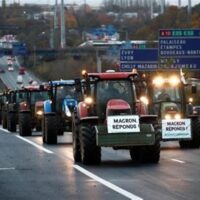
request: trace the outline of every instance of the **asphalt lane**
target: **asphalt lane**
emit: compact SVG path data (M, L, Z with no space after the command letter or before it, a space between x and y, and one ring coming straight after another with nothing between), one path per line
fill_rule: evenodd
M30 144L16 137L18 134L0 132L0 197L4 194L5 199L31 199L112 199L125 199L172 200L198 200L200 195L199 185L200 179L199 175L200 169L200 149L188 150L181 150L177 142L170 142L162 143L161 158L159 164L135 164L130 161L129 152L124 150L115 151L109 148L102 148L102 164L99 166L86 166L79 164L74 164L72 154L72 149L71 145L70 134L65 134L65 136L59 136L59 145L43 145L40 133L36 133L33 137L25 137L25 139L35 144L48 150L54 153L47 153Z

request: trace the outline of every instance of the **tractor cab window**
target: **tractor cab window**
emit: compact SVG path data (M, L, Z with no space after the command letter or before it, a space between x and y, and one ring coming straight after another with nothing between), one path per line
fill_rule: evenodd
M129 104L131 107L135 99L135 95L133 87L131 82L127 80L112 80L106 81L108 80L105 80L97 82L96 89L96 93L97 111L98 115L102 116L103 118L105 115L107 102L111 99L120 99L124 100L129 103Z
M180 89L179 87L175 87L165 86L167 87L163 87L157 88L155 87L153 91L153 107L150 108L153 109L154 114L157 114L163 116L164 114L162 113L166 113L163 111L170 106L176 107L179 111L181 108L181 96Z
M176 101L180 102L181 95L180 93L180 89L177 87L173 87L165 86L167 87L158 88L154 88L154 93L153 98L154 102L169 101Z
M47 99L48 99L48 91L41 91L43 92L39 91L35 91L37 92L32 92L31 95L31 99L33 103L34 101L34 103L38 101L43 101Z
M75 88L71 86L59 86L61 87L57 87L57 97L58 99L71 98L73 97L75 90Z
M16 95L16 103L19 103L25 100L27 95L27 93L23 92L17 92Z

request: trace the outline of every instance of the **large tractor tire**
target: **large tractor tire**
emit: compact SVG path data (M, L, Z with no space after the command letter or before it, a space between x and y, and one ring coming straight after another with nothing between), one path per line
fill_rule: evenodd
M73 153L74 161L77 162L81 162L81 152L80 145L79 130L79 124L77 116L74 114L72 118L72 139L73 149Z
M2 123L2 111L0 111L0 126Z
M14 112L9 112L7 115L7 129L11 132L16 132L16 113Z
M27 113L20 113L19 116L19 135L22 136L31 136L32 134L32 124L31 113L29 112L25 112Z
M57 122L56 120L56 116L51 114L52 115L45 115L44 120L44 124L45 140L47 144L57 144L57 129L56 131L57 127L56 122Z
M43 143L46 143L46 141L45 134L46 136L45 129L45 119L44 121L45 117L45 115L42 119L42 135Z
M192 128L191 126L192 134L192 140L188 140L186 141L187 140L183 141L185 140L179 142L181 148L199 148L200 146L200 120L199 122L198 118L194 118L193 120L192 118Z
M130 155L133 162L150 163L158 163L160 158L160 134L157 130L156 132L155 143L154 145L146 146L137 146L130 149Z
M57 135L64 135L64 127L63 123L64 125L63 121L62 116L58 115L56 118L57 122L56 121L57 127Z
M80 139L81 155L81 159L82 163L87 165L94 164L100 164L101 160L101 148L96 145L96 131L94 126L92 125L80 125Z
M7 129L7 112L3 111L2 114L2 127L5 129Z

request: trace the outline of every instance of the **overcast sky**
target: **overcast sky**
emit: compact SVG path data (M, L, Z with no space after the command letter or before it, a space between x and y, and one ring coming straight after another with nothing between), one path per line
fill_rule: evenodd
M22 4L23 3L34 3L39 4L43 3L48 4L54 4L56 0L7 0L5 1L10 3L16 1L14 2L18 2L18 1ZM83 4L84 2L85 1L90 5L99 5L101 4L103 0L68 0L64 0L65 3L72 3ZM165 0L165 1L170 3L171 4L176 5L178 4L178 0ZM192 5L194 5L198 3L200 3L200 0L190 0L192 1ZM187 4L188 0L181 0L183 6L185 6ZM59 3L62 0L58 0ZM0 1L1 3L1 0Z

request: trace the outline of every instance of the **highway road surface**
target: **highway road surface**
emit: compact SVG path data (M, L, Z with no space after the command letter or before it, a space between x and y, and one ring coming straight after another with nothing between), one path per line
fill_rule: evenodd
M8 63L7 56L5 56L0 58L0 68L3 69L4 69L5 73L0 73L0 78L1 80L7 87L12 89L21 88L22 85L27 86L25 85L29 85L29 81L31 77L32 80L39 82L37 83L41 83L41 81L37 78L30 72L29 71L25 71L25 74L20 76L22 76L23 83L21 84L17 84L17 78L19 74L19 70L20 64L17 58L15 62L13 62L13 65L14 71L8 71Z
M11 133L4 129L0 128L0 199L5 200L77 200L121 200L125 199L140 200L199 200L200 194L200 149L195 149L181 150L177 142L170 142L162 143L161 158L159 164L136 164L131 162L128 151L122 150L115 151L110 148L102 148L102 164L98 166L86 166L74 163L72 153L71 134L66 132L64 136L59 136L59 145L43 145L40 132L35 132L33 137L21 137L17 133Z

